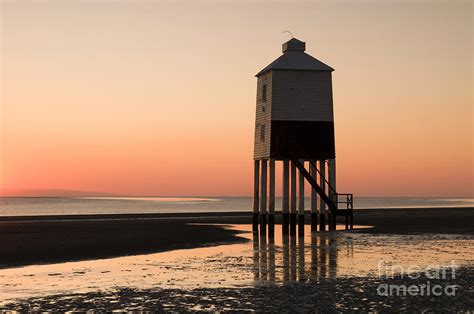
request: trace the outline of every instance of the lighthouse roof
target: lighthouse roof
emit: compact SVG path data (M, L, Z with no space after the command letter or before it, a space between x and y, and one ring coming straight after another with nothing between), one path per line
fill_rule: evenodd
M283 54L255 75L258 76L257 77L271 70L297 70L320 71L333 71L334 69L324 63L304 52L305 50L305 43L295 38L293 38L282 45Z

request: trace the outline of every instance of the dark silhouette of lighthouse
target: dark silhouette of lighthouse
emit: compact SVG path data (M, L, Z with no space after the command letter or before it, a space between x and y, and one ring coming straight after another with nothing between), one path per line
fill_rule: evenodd
M336 192L336 169L334 119L332 88L332 76L333 68L305 53L305 42L293 38L282 45L283 54L256 74L257 80L257 95L254 158L254 178L253 231L258 232L259 222L262 236L266 231L268 222L269 236L274 235L275 209L275 162L280 160L283 164L282 216L283 233L295 235L298 224L298 235L303 235L305 218L304 185L306 180L311 186L311 220L312 230L316 231L319 222L319 230L325 230L327 224L330 230L336 230L336 217L341 215L346 217L346 227L352 226L352 194L341 194Z

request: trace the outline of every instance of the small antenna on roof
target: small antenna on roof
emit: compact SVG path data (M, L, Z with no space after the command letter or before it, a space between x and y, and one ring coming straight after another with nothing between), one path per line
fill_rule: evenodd
M289 31L283 31L282 34L287 33L291 36L292 40L294 38L293 34Z

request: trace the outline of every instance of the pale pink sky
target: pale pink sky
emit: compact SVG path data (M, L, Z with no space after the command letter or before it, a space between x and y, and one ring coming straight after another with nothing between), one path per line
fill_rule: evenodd
M339 190L362 196L474 196L473 115L473 3L469 1L230 1L67 1L1 1L1 20L0 188L9 189L60 189L94 191L133 195L250 195L252 188L252 162L256 80L253 75L281 54L281 44L289 38L281 31L290 30L298 38L307 42L307 52L336 68L333 77Z

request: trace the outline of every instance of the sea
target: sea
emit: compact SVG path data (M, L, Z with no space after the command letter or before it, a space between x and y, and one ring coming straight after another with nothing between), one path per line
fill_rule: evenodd
M0 197L0 216L33 216L58 215L105 214L128 214L151 213L185 213L208 212L221 212L238 211L247 212L252 209L252 197L159 197ZM474 197L454 198L408 197L354 197L354 210L376 208L389 210L395 208L427 208L474 207ZM281 208L281 197L276 197L276 209ZM309 206L310 202L308 197L305 201Z

